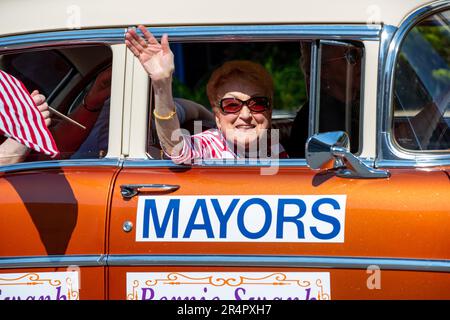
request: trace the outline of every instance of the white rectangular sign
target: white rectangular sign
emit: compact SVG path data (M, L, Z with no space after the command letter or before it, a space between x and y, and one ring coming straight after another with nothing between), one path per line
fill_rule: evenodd
M331 300L330 285L330 274L326 272L208 272L169 272L164 273L127 273L127 300L134 300L327 300Z
M0 300L79 300L79 276L78 272L38 272L36 273L6 273L0 274Z
M136 224L136 241L145 241L226 242L323 242L340 243L344 242L346 195L267 195L205 196L140 196L138 202Z

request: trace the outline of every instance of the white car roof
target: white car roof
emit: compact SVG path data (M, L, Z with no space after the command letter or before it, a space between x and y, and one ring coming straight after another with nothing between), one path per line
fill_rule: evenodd
M418 8L435 1L417 0L279 0L274 1L260 0L228 0L224 1L212 0L136 0L130 1L114 0L0 0L0 26L1 34L5 35L56 30L66 30L76 25L82 29L89 28L122 27L143 24L150 26L247 24L256 24L335 23L362 24L367 23L381 23L398 26L407 15Z

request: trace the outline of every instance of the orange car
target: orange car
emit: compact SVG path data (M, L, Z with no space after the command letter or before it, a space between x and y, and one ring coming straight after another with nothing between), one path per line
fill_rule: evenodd
M205 0L197 1L108 1L107 8L87 0L77 1L77 5L46 0L31 3L25 12L20 1L1 1L0 31L0 68L18 77L30 90L40 89L50 105L84 125L85 129L54 117L52 130L61 151L62 159L48 160L31 153L26 162L0 166L0 299L70 300L75 299L131 299L146 300L177 299L450 299L450 51L450 2L421 0L279 1L263 5L258 1L227 1L226 8ZM152 119L154 104L149 77L124 42L126 27L145 24L157 38L167 32L175 58L174 97L195 101L210 110L204 89L212 69L230 59L246 59L262 63L273 77L275 85L272 126L289 155L289 159L211 161L190 165L176 165L162 153ZM89 94L104 77L107 95L96 107L88 103ZM186 119L180 125L192 133L197 119ZM41 11L45 19L31 17ZM204 127L214 127L214 123L204 122ZM88 115L77 119L79 111ZM109 77L102 70L112 70Z

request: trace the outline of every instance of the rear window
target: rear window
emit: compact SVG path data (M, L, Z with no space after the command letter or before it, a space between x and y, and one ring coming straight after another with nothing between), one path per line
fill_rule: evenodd
M44 51L25 52L16 54L6 55L1 58L2 69L8 73L14 76L23 82L26 88L32 88L38 90L47 97L51 96L53 92L64 79L68 77L73 68L69 61L63 57L60 53L55 50L42 50Z

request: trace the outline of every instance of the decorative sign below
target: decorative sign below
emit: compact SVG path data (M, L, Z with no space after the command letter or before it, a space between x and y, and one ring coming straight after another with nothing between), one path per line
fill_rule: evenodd
M40 272L38 273L8 273L0 274L0 300L79 300L79 276L78 272Z
M127 300L134 300L327 300L331 299L330 286L330 274L326 272L218 272L211 273L194 272L172 272L168 273L127 273Z

